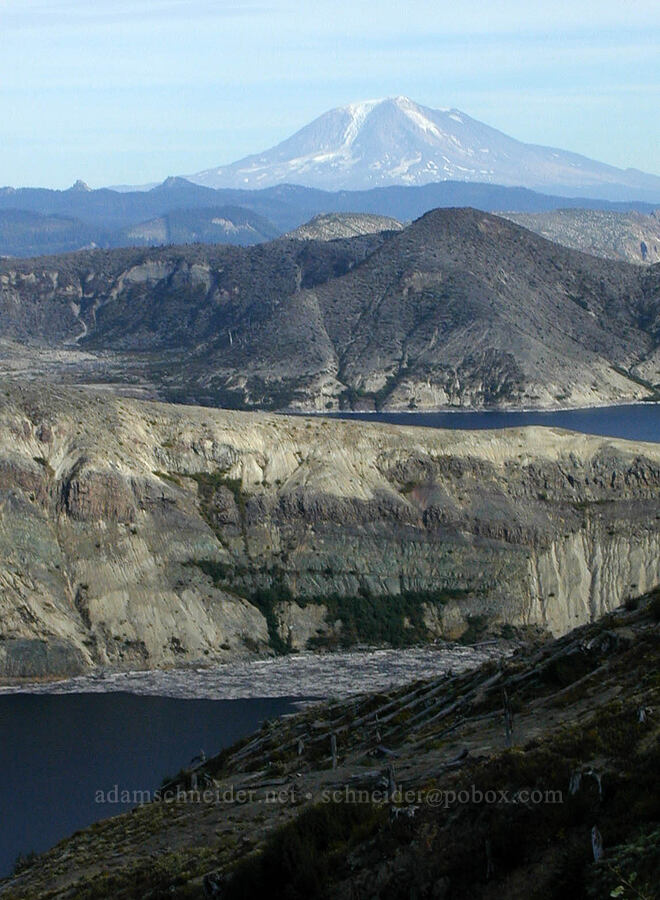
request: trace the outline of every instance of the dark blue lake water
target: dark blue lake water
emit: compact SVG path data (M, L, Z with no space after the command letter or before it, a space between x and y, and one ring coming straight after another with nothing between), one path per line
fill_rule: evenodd
M557 411L455 411L448 412L334 413L332 417L383 422L394 424L452 429L498 429L531 425L558 427L585 433L643 441L660 442L660 403L646 403L633 405Z
M9 873L18 854L47 849L76 830L102 818L113 816L132 805L96 804L95 791L109 792L115 785L128 790L156 790L165 775L175 774L203 749L209 756L259 727L261 721L293 710L294 702L287 699L189 700L118 693L57 695L14 694L0 697L0 877Z

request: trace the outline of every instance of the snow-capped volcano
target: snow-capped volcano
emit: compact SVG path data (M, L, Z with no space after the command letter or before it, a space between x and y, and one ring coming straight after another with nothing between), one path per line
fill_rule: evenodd
M291 183L330 190L354 190L391 185L418 185L445 180L473 181L530 187L539 190L568 193L585 192L598 196L616 195L623 188L643 199L660 199L660 178L630 169L624 171L569 152L520 142L456 109L433 109L420 106L405 96L363 102L330 110L275 147L225 166L206 170L188 177L190 181L214 188L262 188L284 183Z

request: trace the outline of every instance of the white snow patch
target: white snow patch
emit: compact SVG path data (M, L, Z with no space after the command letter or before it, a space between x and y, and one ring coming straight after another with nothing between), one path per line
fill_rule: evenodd
M420 163L421 159L421 154L417 154L415 157L407 159L404 158L400 160L398 164L389 169L389 176L402 176L408 173L411 167Z
M438 129L436 125L420 112L418 108L411 101L407 101L405 105L402 103L398 104L407 117L421 130L440 140L443 140L443 133Z
M351 118L350 122L345 130L343 138L344 147L349 147L356 139L367 117L373 110L377 106L381 104L384 100L373 100L350 105L346 108Z

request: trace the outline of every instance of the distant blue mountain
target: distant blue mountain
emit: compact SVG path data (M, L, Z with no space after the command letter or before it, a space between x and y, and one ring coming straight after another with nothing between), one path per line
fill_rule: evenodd
M196 183L213 188L264 188L287 182L327 190L360 190L391 185L416 186L444 180L526 187L546 193L622 200L632 198L660 203L660 177L631 169L620 169L565 150L523 143L455 109L430 109L401 96L353 104L330 110L275 147L227 165L206 170L187 177Z
M0 188L0 255L26 256L74 250L93 244L105 247L191 242L251 244L294 229L318 214L333 212L364 212L393 217L403 222L412 220L435 208L469 206L487 212L543 212L561 208L581 208L602 210L652 212L655 205L633 200L624 202L546 195L523 188L479 183L444 181L418 186L393 186L361 191L328 192L295 185L280 185L261 190L213 189L194 184L182 178L170 178L148 191L90 190L80 182L64 192L41 188ZM225 229L211 220L225 218L229 224ZM26 216L18 217L17 212L33 214L28 228ZM67 226L53 217L69 219Z

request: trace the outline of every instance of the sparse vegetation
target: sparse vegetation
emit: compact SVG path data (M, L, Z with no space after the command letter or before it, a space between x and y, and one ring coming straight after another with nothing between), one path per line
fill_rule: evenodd
M38 858L38 854L33 850L26 853L19 853L14 863L12 871L13 876L17 875L34 863L34 861Z
M346 854L356 845L370 838L383 824L386 814L383 808L366 804L344 803L329 803L308 808L292 822L275 831L258 854L243 861L233 871L223 892L227 900L252 900L259 897L268 897L274 900L305 900L324 895L327 888L346 867Z
M347 647L360 643L375 645L385 644L395 647L404 647L429 640L429 633L424 621L424 606L441 606L451 599L457 599L467 596L463 590L451 591L405 591L395 595L373 595L367 591L355 596L342 596L334 594L309 600L299 597L297 601L303 606L310 602L323 603L327 608L326 623L333 623L338 620L342 623L339 630L310 640L310 646L319 648L336 646Z
M180 477L177 474L163 471L156 470L152 473L156 476L161 479L172 483L180 487L182 484Z

